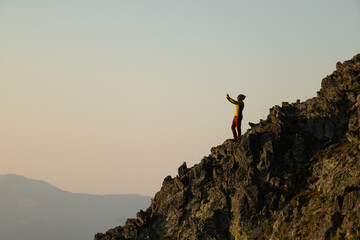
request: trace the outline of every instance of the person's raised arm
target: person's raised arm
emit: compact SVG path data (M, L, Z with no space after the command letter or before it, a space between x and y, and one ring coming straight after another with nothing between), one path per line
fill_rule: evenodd
M230 102L234 104L238 104L240 103L236 101L229 96L229 94L226 94L226 97L229 101Z

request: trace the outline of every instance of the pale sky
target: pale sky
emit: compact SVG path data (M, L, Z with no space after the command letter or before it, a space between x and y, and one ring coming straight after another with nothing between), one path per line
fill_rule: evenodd
M210 153L210 148L232 137L230 127L235 107L224 98L227 92L234 98L241 92L246 95L242 132L248 129L248 121L256 122L267 117L269 108L284 101L292 102L316 96L322 79L334 71L336 62L350 59L360 51L360 0L253 1L185 0L178 1L160 0L0 0L0 174L12 173L46 181L66 191L99 194L134 193L152 196L160 189L163 180L167 175L176 176L178 167L185 161L190 168Z

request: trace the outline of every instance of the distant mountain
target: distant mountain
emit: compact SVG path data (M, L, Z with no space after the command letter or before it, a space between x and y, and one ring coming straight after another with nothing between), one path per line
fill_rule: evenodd
M20 176L10 174L8 175L0 175L0 240L85 240L92 239L94 234L106 230L109 226L116 226L124 223L127 218L135 216L136 212L140 209L144 209L150 205L150 197L135 195L100 195L78 194L63 191L43 181L33 180Z

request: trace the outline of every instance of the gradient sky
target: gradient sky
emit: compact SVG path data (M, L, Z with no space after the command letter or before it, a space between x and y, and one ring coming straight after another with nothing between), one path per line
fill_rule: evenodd
M176 176L178 168L185 160L189 168L210 153L210 148L232 137L230 127L235 107L224 98L226 93L235 98L240 92L246 95L242 130L246 132L248 121L256 122L267 117L269 108L284 101L292 102L313 97L320 88L321 80L335 70L336 62L350 59L360 51L360 0L277 1L163 0L95 0L0 0L0 174L12 173L46 181L64 190L75 192L103 194L116 193L135 193L153 196L160 189L163 179L168 175Z

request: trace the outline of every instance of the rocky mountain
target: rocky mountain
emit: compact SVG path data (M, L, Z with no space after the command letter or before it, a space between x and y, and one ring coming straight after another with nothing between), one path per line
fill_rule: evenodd
M125 222L127 218L135 216L137 211L142 208L145 209L150 203L150 197L135 195L100 195L78 194L63 191L43 181L33 180L20 176L10 174L6 175L0 175L0 240L83 240L90 239L96 232L105 230L111 225L114 227Z
M177 176L173 178L169 176L165 178L161 189L155 196L148 210L137 212L137 219L128 219L126 224L95 235L95 240L156 239L198 239L202 240L263 239L360 239L360 148L359 144L360 110L360 53L348 61L336 64L336 71L322 80L321 89L317 92L317 96L304 102L287 103L271 108L267 119L255 124L238 141L226 140L222 145L212 148L209 156L203 158L200 163L190 168L185 163L179 167Z

